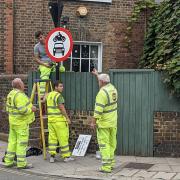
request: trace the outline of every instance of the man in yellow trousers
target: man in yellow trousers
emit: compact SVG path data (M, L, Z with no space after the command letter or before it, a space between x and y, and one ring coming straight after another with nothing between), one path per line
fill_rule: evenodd
M95 107L94 112L94 116L92 119L91 126L94 127L96 126L97 136L98 143L102 159L102 165L100 169L101 172L109 173L113 171L112 170L115 164L114 153L116 148L117 140L116 142L117 124L117 104L118 96L116 88L110 83L110 78L108 74L102 74L98 75L98 73L96 69L94 69L92 73L97 77L100 89L96 97Z
M34 55L36 63L39 65L40 77L41 80L49 79L50 75L50 73L54 70L55 66L55 65L47 55L45 48L45 37L43 32L42 31L38 31L35 33L35 37L38 41L38 42L34 47ZM45 93L45 87L46 83L44 82L40 82L40 93L41 97L43 97Z
M33 122L35 119L34 112L36 111L36 107L32 105L32 104L29 100L29 98L25 95L24 90L24 84L20 78L16 78L12 81L12 85L13 89L7 96L6 109L9 115L9 127L10 125L9 131L9 135L7 153L5 157L5 166L7 167L11 167L15 165L14 162L14 158L16 154L17 158L17 167L20 168L26 169L27 168L32 168L32 164L28 164L26 160L26 150L28 145L29 133L29 124Z
M61 93L62 93L63 89L63 84L58 81L57 80L54 84L54 91L51 92L47 95L46 100L47 104L48 120L48 125L49 135L48 139L49 149L49 154L51 155L50 159L50 163L54 163L55 159L55 155L57 154L56 150L58 146L58 142L59 143L61 152L61 155L64 160L64 162L75 160L71 157L71 153L69 149L69 125L71 122L66 112L66 110L64 106L64 99Z

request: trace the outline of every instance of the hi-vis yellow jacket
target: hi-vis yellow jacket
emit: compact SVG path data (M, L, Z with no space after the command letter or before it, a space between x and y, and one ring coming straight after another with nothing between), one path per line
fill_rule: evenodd
M29 100L25 93L17 89L14 89L8 94L7 98L6 105L6 111L8 112L9 116L9 123L12 125L26 125L31 123L35 120L35 116L33 111L32 113L32 104Z
M104 128L117 127L117 102L118 96L116 88L110 83L106 84L108 85L102 87L99 91L96 97L95 107L94 112L94 117L99 128Z
M48 122L59 122L66 121L66 120L65 116L63 116L58 106L59 104L63 104L64 103L64 99L62 95L59 92L53 91L49 93L47 97L47 104L48 118Z

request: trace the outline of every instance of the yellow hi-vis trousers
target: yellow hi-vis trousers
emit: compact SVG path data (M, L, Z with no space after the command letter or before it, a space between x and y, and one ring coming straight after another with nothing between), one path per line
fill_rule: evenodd
M116 148L117 142L116 138L117 128L97 128L97 138L100 151L102 159L102 163L101 170L108 172L112 172L111 171L115 164L114 153Z
M68 122L49 122L48 125L49 134L48 138L49 150L49 154L52 155L56 155L56 149L59 142L60 151L61 149L61 154L62 158L70 157L71 155L71 153L69 149L69 127L67 123Z
M14 161L15 153L17 157L17 167L24 167L27 165L26 156L26 152L28 144L29 134L29 126L27 125L20 126L14 125L10 125L9 136L8 140L8 144L7 153L5 157L5 166L9 166L13 165Z
M40 79L42 80L49 79L52 68L49 68L41 65L39 66L40 74ZM46 82L40 82L40 94L42 97L45 93L45 90Z

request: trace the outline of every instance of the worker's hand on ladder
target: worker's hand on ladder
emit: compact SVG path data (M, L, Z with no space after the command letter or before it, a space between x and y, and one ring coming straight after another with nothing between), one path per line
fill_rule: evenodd
M36 112L36 107L34 106L32 106L32 112Z

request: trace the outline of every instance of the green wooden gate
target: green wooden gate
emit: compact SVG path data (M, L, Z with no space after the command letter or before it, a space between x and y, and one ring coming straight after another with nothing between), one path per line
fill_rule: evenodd
M153 155L153 124L154 96L154 80L153 82L154 72L151 70L144 71L140 70L111 70L110 73L113 83L116 87L118 91L119 95L118 110L118 134L117 132L118 140L118 146L117 150L118 154L128 155L151 156Z

